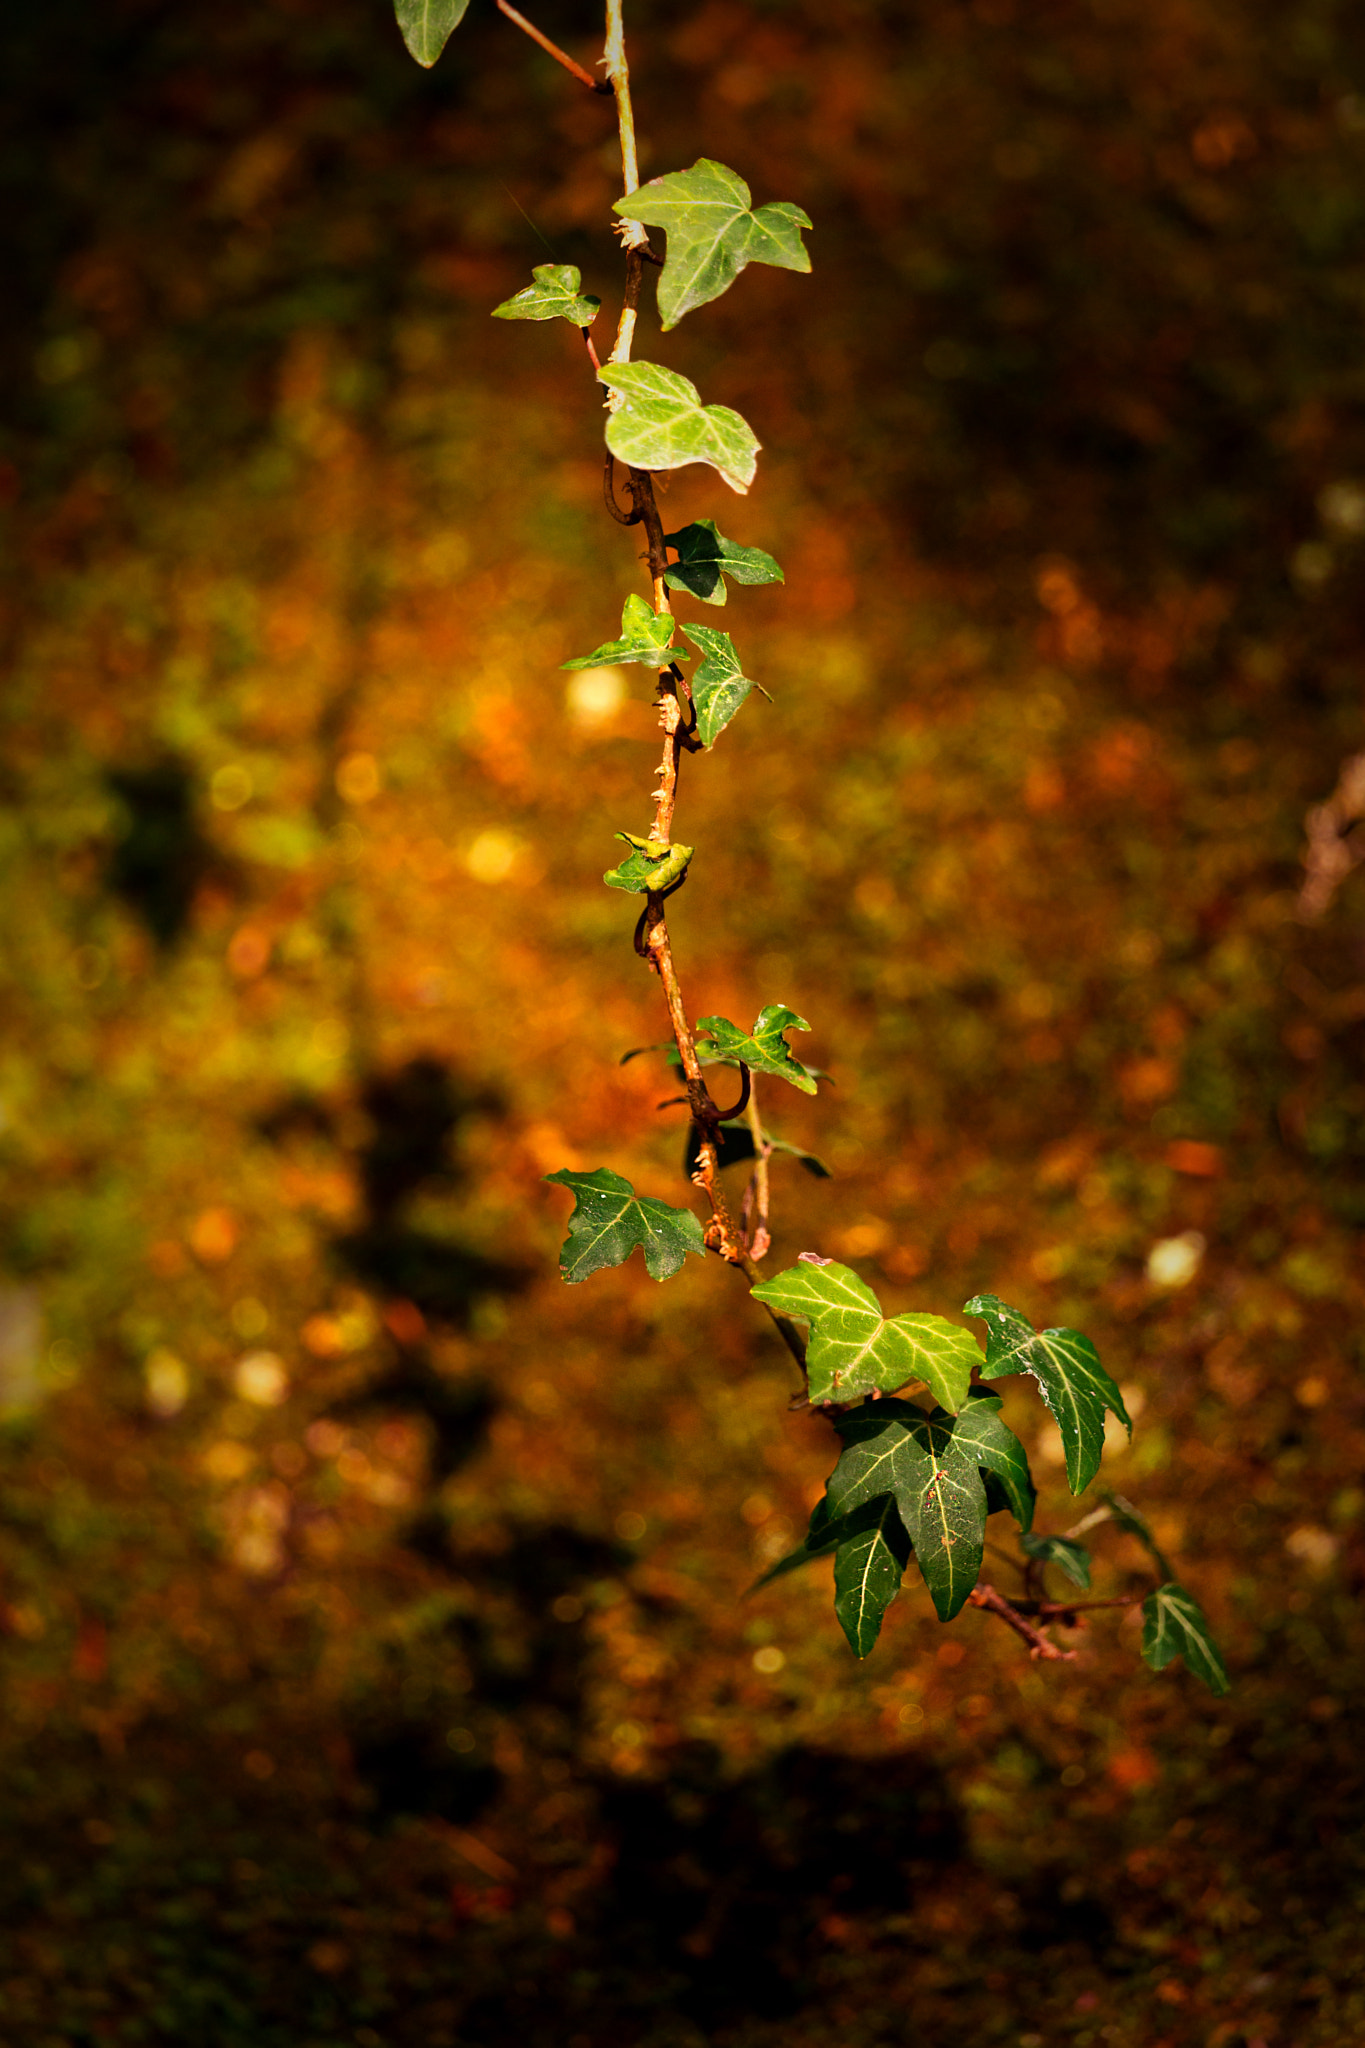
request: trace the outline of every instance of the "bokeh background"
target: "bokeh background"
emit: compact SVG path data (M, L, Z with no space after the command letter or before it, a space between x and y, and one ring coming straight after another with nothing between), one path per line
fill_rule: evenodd
M1139 1664L1132 1624L1099 1616L1068 1666L1040 1667L976 1612L944 1631L909 1584L872 1659L855 1665L830 1614L827 1565L744 1596L802 1525L832 1457L765 1322L714 1264L657 1287L635 1264L570 1291L554 1271L567 1203L545 1171L610 1164L652 1194L689 1199L665 1067L619 1055L663 1035L657 988L630 951L631 908L599 885L617 827L643 830L656 743L640 672L576 687L557 665L609 637L640 564L600 508L600 415L576 334L487 316L551 257L615 301L613 118L479 1L430 76L405 56L383 0L240 0L232 8L58 0L6 17L3 75L3 1051L0 1055L0 1757L0 2034L17 2048L193 2041L212 2048L805 2048L953 2042L1283 2048L1361 2039L1361 1233L1365 1226L1365 877L1303 903L1305 822L1363 740L1361 563L1365 540L1365 17L1341 0L632 1L630 30L646 171L715 156L814 216L812 279L759 270L662 342L648 314L639 344L750 417L766 448L750 497L684 471L664 505L779 555L787 588L735 593L723 621L770 690L685 777L678 830L701 850L671 919L694 1014L791 1003L836 1086L764 1107L834 1178L777 1165L775 1268L807 1248L850 1260L891 1306L950 1312L982 1286L1093 1335L1138 1418L1105 1472L1139 1502L1216 1624L1236 1682L1226 1701ZM1074 1520L1047 1430L1013 1382L1008 1412L1034 1448L1045 1528ZM541 22L591 64L601 29L579 0L542 0ZM1100 1592L1140 1584L1140 1554L1101 1539ZM1349 852L1350 788L1319 838Z

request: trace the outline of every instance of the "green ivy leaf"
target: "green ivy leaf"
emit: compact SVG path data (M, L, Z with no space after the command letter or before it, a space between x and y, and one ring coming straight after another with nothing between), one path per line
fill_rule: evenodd
M746 494L755 473L760 444L743 417L722 405L702 406L697 389L687 378L653 363L637 362L602 367L600 381L622 397L619 405L607 415L606 442L612 454L631 467L658 472L700 462L711 464L737 493Z
M931 1417L912 1403L892 1401L866 1405L855 1413L834 1418L845 1447L826 1487L831 1515L836 1517L889 1493L894 1500L939 1617L946 1621L959 1611L980 1574L987 1512L986 1494L978 1464L978 1434L968 1426L958 1435L959 1418L937 1410Z
M865 1658L875 1644L885 1609L899 1590L912 1547L890 1495L867 1501L847 1515L832 1517L827 1497L817 1504L804 1541L770 1568L750 1590L755 1591L807 1563L834 1554L835 1611L857 1656Z
M607 886L631 893L662 892L685 874L694 852L694 848L678 843L663 844L625 832L619 832L614 836L630 844L632 851L618 866L605 872L603 878Z
M981 1364L981 1350L971 1332L932 1314L908 1313L884 1321L875 1293L849 1268L832 1261L815 1262L805 1254L798 1263L752 1289L755 1298L785 1314L810 1322L811 1336L806 1360L811 1403L854 1400L873 1391L890 1391L917 1380L925 1383L943 1408L956 1413L966 1401L972 1368Z
M912 1548L894 1501L888 1497L868 1505L869 1519L863 1527L840 1542L835 1554L834 1611L857 1658L866 1658L875 1645L886 1609L899 1591Z
M1062 1435L1069 1487L1074 1495L1083 1491L1098 1471L1103 1449L1105 1410L1109 1409L1132 1431L1119 1389L1100 1363L1093 1344L1080 1333L1066 1328L1037 1332L1026 1317L993 1294L981 1294L965 1304L964 1313L982 1317L989 1327L985 1373L991 1380L1022 1372L1033 1375Z
M684 591L707 603L719 606L727 603L727 577L742 585L759 585L786 580L776 559L761 550L740 546L720 534L714 522L706 518L665 536L665 542L678 553L678 562L666 571L666 582L671 589Z
M614 210L626 218L665 229L668 237L667 256L659 284L658 303L664 330L674 327L689 311L720 296L748 263L755 261L798 272L809 272L812 264L799 232L812 226L809 215L791 202L774 202L752 211L750 189L732 169L702 157L689 170L660 176L614 203Z
M1072 1539L1061 1536L1041 1536L1025 1533L1020 1535L1021 1546L1029 1557L1042 1564L1054 1564L1075 1586L1087 1591L1091 1583L1090 1556L1084 1547Z
M434 65L449 37L466 12L468 0L395 0L395 15L407 48L416 61L426 69Z
M1000 1397L973 1387L956 1420L955 1443L967 1454L974 1448L979 1469L995 1481L1023 1533L1031 1526L1036 1497L1024 1446L1002 1418Z
M793 1156L806 1171L817 1179L828 1179L833 1177L831 1169L817 1156L792 1143L776 1139L766 1128L763 1135L773 1151Z
M666 670L672 662L693 660L691 653L670 646L676 622L669 613L659 614L637 593L632 593L625 599L621 620L621 637L617 642L603 644L590 655L569 659L560 665L563 670L579 670L602 666L639 664L657 671Z
M742 673L731 637L727 632L699 625L685 625L682 630L702 652L704 659L692 678L691 689L697 715L697 733L704 747L710 747L757 685Z
M581 273L574 265L544 264L533 268L533 282L494 309L493 318L541 321L561 317L580 329L590 328L602 303L596 295L580 295Z
M768 1005L759 1014L752 1033L744 1033L724 1018L712 1016L697 1020L696 1035L709 1041L704 1051L698 1046L699 1057L711 1061L721 1060L745 1063L751 1070L783 1078L803 1093L816 1094L817 1084L812 1072L793 1056L783 1034L793 1027L809 1032L811 1026L795 1012L781 1005Z
M1173 1581L1156 1589L1143 1603L1144 1626L1141 1656L1154 1671L1164 1670L1178 1654L1183 1656L1188 1669L1218 1697L1230 1690L1225 1664L1199 1605L1185 1589Z
M691 1211L675 1208L658 1199L637 1197L629 1181L605 1167L588 1174L564 1169L545 1176L547 1181L569 1187L576 1199L559 1267L565 1281L576 1284L602 1268L623 1264L637 1245L644 1248L646 1270L659 1282L679 1271L690 1251L702 1256L705 1249L701 1224Z

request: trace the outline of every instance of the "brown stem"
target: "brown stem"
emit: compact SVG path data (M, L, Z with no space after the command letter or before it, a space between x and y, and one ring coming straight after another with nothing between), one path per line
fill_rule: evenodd
M505 17L526 34L592 92L602 95L613 93L614 87L609 79L597 80L532 23L505 0L496 0L496 4Z
M1061 1649L1036 1627L1026 1620L1018 1608L1005 1599L990 1585L978 1584L968 1595L969 1602L1002 1620L1029 1645L1032 1656L1036 1659L1054 1661L1074 1660L1075 1652Z
M696 1183L705 1191L713 1217L706 1233L708 1245L744 1273L751 1289L762 1277L730 1212L721 1184L716 1140L719 1115L706 1087L680 987L661 897L650 893L636 946L660 977L700 1139ZM679 693L687 688L676 663L659 675L658 700L664 743L650 839L666 846L671 840L681 752L691 743ZM639 189L638 161L622 17L622 0L606 0L606 40L603 63L616 97L624 194ZM635 519L645 527L654 610L660 617L672 613L666 581L667 552L651 474L633 467L627 473ZM630 358L647 250L647 231L641 223L622 221L619 229L627 254L622 309L610 363L627 363ZM800 1330L787 1318L770 1309L766 1310L805 1376L806 1342ZM605 483L614 516L621 518L611 493L612 472L609 452Z
M770 1184L769 1163L771 1148L763 1132L758 1111L756 1090L752 1088L746 1108L746 1120L754 1146L755 1162L751 1181L754 1221L749 1241L749 1250L755 1261L763 1258L772 1244L768 1228Z

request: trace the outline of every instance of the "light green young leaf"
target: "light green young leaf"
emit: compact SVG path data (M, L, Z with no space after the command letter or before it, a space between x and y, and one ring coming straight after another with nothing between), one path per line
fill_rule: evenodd
M702 1226L693 1212L676 1208L655 1198L638 1198L628 1180L606 1168L588 1174L564 1169L545 1176L547 1181L569 1187L576 1199L560 1261L563 1279L576 1284L602 1268L623 1264L637 1245L644 1248L646 1270L659 1282L679 1271L688 1253L705 1254Z
M561 317L580 329L590 328L602 303L597 296L580 294L581 272L574 265L544 264L533 268L533 282L494 309L493 318L541 321Z
M667 256L657 292L664 330L675 326L687 312L720 296L747 264L754 261L805 273L812 267L799 231L812 227L808 214L790 202L774 202L752 212L750 189L734 171L713 160L702 158L687 171L662 175L614 203L614 210L627 218L663 228L668 236Z
M893 1497L940 1619L950 1620L960 1609L980 1575L988 1503L977 1460L977 1440L968 1432L958 1439L959 1418L937 1411L930 1417L914 1404L889 1400L834 1418L845 1447L826 1487L832 1516L841 1516L888 1493Z
M720 534L714 522L705 518L664 537L666 544L676 549L679 561L667 570L666 581L670 589L684 591L705 602L719 606L727 602L727 577L742 585L759 585L786 580L777 561L764 551L740 546Z
M615 836L629 844L633 850L618 866L605 872L603 878L607 886L631 893L656 893L664 891L685 874L694 852L694 848L678 843L663 844L625 832L618 832Z
M743 417L722 405L703 406L697 389L687 378L653 363L636 362L602 367L601 381L620 396L620 404L607 416L606 439L610 452L629 466L650 471L672 470L695 462L711 464L737 493L745 495L756 471L756 455L761 445Z
M1083 1546L1072 1539L1058 1535L1041 1536L1025 1533L1019 1538L1022 1548L1029 1557L1042 1564L1054 1564L1075 1586L1088 1591L1091 1581L1090 1556Z
M1119 1388L1104 1369L1090 1340L1072 1329L1051 1329L1038 1333L1025 1316L992 1294L981 1294L965 1304L964 1313L982 1317L989 1327L985 1373L991 1380L1021 1372L1033 1375L1059 1428L1065 1452L1068 1482L1073 1495L1082 1492L1098 1471L1103 1447L1105 1410L1109 1409L1132 1431Z
M621 637L617 642L603 644L589 655L568 660L561 664L562 670L579 670L603 666L639 664L657 671L666 670L672 662L693 660L691 653L670 646L676 621L668 614L657 614L644 598L633 592L625 599L621 621Z
M1188 1669L1218 1697L1230 1690L1226 1667L1200 1607L1182 1586L1171 1581L1155 1590L1143 1603L1144 1626L1141 1656L1153 1670L1164 1670L1177 1655L1183 1655Z
M700 625L685 625L682 630L702 652L704 659L692 677L691 688L697 715L697 733L704 747L710 747L757 685L741 671L730 634Z
M711 1016L697 1020L696 1037L708 1040L704 1049L698 1045L699 1058L741 1062L754 1071L781 1077L802 1092L814 1095L818 1086L810 1070L795 1058L785 1040L785 1032L794 1027L808 1032L811 1027L797 1013L781 1005L768 1005L761 1011L751 1033L744 1033L724 1018Z
M981 1364L981 1349L970 1332L935 1315L909 1312L885 1321L875 1294L852 1269L832 1261L814 1262L806 1254L798 1263L752 1289L755 1298L780 1312L811 1323L811 1335L806 1359L810 1398L813 1404L850 1401L875 1391L891 1391L917 1380L925 1382L943 1408L955 1413L966 1402L972 1368Z
M449 37L466 12L468 0L395 0L395 15L408 51L424 69L434 65Z

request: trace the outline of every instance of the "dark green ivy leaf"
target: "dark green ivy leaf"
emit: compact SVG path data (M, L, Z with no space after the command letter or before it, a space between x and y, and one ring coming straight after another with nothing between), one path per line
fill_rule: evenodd
M817 1504L805 1540L759 1579L753 1591L817 1558L835 1555L835 1612L857 1657L867 1657L875 1643L886 1607L899 1591L911 1546L893 1499L886 1496L866 1502L848 1514L837 1518L830 1513L827 1497Z
M968 1455L974 1448L979 1468L999 1488L1022 1533L1030 1530L1036 1497L1024 1446L1002 1418L1000 1398L981 1388L972 1388L955 1424L954 1443ZM1027 1534L1021 1538L1027 1545Z
M625 599L621 621L621 638L616 642L604 644L589 655L568 660L560 664L563 670L579 670L601 666L639 664L658 671L666 670L674 661L694 659L688 652L671 647L675 622L670 614L659 614L637 593L632 593Z
M1178 1654L1183 1656L1188 1669L1218 1697L1230 1690L1226 1667L1200 1607L1188 1592L1173 1581L1158 1587L1143 1603L1144 1626L1141 1656L1154 1671L1164 1670Z
M745 1121L727 1121L720 1124L718 1136L718 1163L721 1168L753 1160L756 1155L752 1137ZM819 1158L800 1147L775 1138L765 1128L764 1137L773 1153L793 1156L804 1170L817 1179L833 1178L831 1171ZM689 1123L685 1149L683 1171L689 1181L697 1168L700 1156L700 1137L696 1123Z
M761 1011L751 1033L745 1033L725 1019L714 1016L698 1019L696 1035L709 1041L705 1047L698 1046L699 1058L741 1062L754 1071L781 1077L802 1092L814 1095L818 1086L810 1070L795 1058L785 1040L785 1032L793 1027L807 1032L812 1027L796 1013L782 1005L768 1005Z
M1083 1491L1098 1470L1103 1448L1105 1410L1109 1409L1132 1431L1119 1389L1100 1363L1093 1344L1080 1333L1066 1328L1037 1332L1026 1317L991 1293L974 1297L964 1306L964 1313L982 1317L989 1326L985 1374L992 1379L1026 1372L1035 1378L1063 1439L1068 1480L1073 1495Z
M631 893L663 892L685 874L694 852L694 848L678 843L663 844L625 832L618 832L615 836L629 844L632 850L619 866L605 872L603 878L607 886Z
M889 1493L895 1502L940 1620L950 1620L960 1609L979 1578L988 1505L979 1467L981 1435L973 1416L957 1434L962 1419L938 1410L931 1416L910 1402L882 1401L833 1419L845 1447L826 1487L831 1515L836 1517Z
M922 1380L946 1409L956 1412L966 1402L972 1368L981 1364L981 1350L972 1333L933 1314L909 1313L883 1320L877 1296L853 1270L838 1263L805 1258L752 1289L755 1298L786 1315L808 1321L812 1330L806 1359L811 1403L854 1400L875 1390L885 1392Z
M1039 1563L1055 1565L1071 1583L1084 1590L1088 1590L1091 1582L1089 1553L1080 1543L1062 1536L1040 1536L1023 1532L1019 1540L1026 1554Z
M774 202L752 211L749 187L732 169L703 157L687 171L662 175L613 204L623 217L663 228L668 235L667 256L658 287L659 309L664 330L674 327L687 312L720 296L748 263L756 261L794 271L809 272L811 265L799 231L812 227L808 214L790 202Z
M705 1254L702 1226L693 1212L673 1207L657 1199L637 1197L629 1181L607 1168L585 1173L564 1169L545 1176L547 1181L569 1187L576 1199L560 1264L563 1279L576 1284L602 1268L623 1264L637 1245L643 1246L647 1272L660 1282L680 1270L688 1253Z
M700 462L712 465L736 493L746 494L755 473L759 441L740 414L720 405L703 406L697 389L687 378L656 364L635 362L603 366L599 380L621 396L619 405L607 415L606 440L610 452L627 465L657 473Z
M541 321L561 317L580 329L590 328L600 308L600 299L594 295L580 295L581 273L574 265L544 264L533 268L534 282L494 309L493 318Z
M685 625L682 630L702 652L704 659L691 680L691 689L697 715L697 733L704 747L710 747L757 685L741 671L731 637L727 632L699 625Z
M727 600L727 577L744 586L785 581L783 572L774 558L761 550L740 546L720 534L714 522L705 518L665 537L666 544L677 550L678 560L665 574L669 588L684 591L712 605L724 605Z
M408 51L424 69L434 65L449 37L466 12L468 0L395 0L395 15Z

